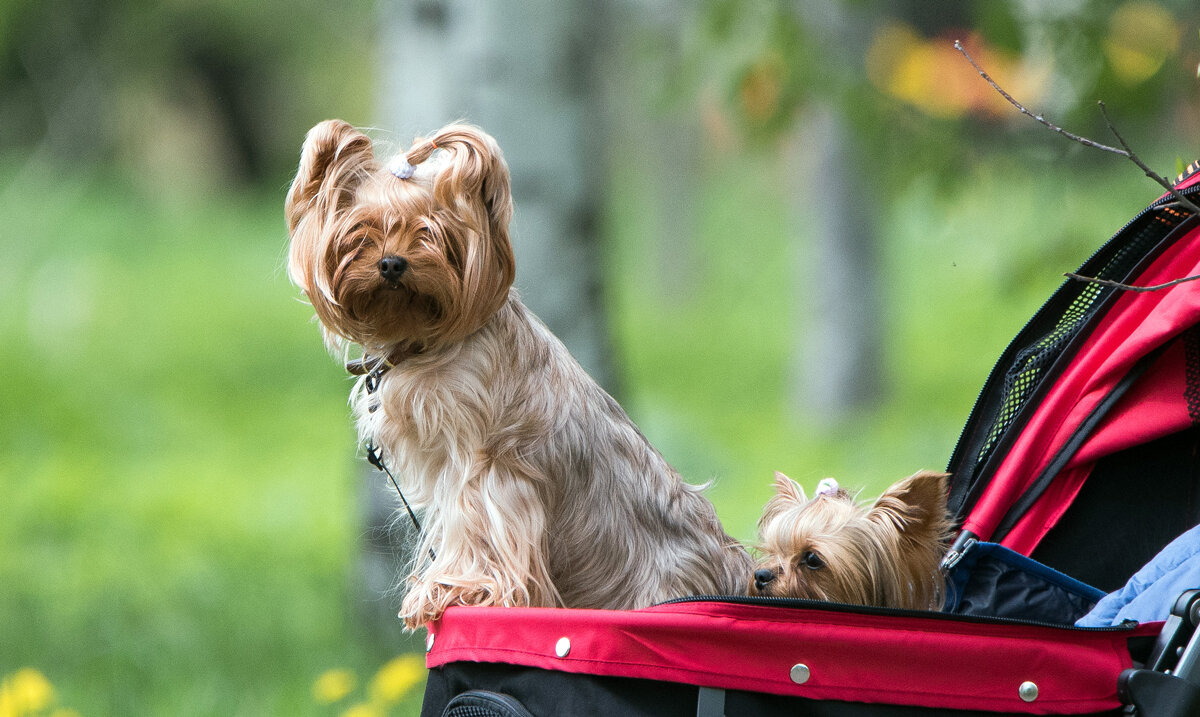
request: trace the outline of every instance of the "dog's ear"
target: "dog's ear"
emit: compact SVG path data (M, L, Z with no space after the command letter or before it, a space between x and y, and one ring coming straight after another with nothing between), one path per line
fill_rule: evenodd
M758 529L760 538L765 538L767 529L779 515L797 506L807 502L807 498L803 489L800 485L781 472L776 471L774 475L774 493L766 503L758 522Z
M470 125L454 124L442 129L427 140L419 140L406 155L407 162L418 166L438 150L447 154L444 164L440 160L432 181L433 198L438 205L458 219L451 226L468 234L460 238L464 242L462 275L464 295L470 297L471 310L459 310L464 316L482 320L490 316L507 300L509 289L515 278L515 260L509 237L509 226L513 211L509 171L498 144L490 135ZM468 325L476 325L473 319Z
M354 190L374 167L374 152L370 139L343 120L327 120L316 125L308 132L303 146L298 172L292 183L285 204L285 212L289 230L293 234L302 220L314 212L323 215L352 201Z
M449 155L448 165L439 170L433 181L433 195L441 205L461 210L466 209L473 200L479 200L486 212L493 241L507 243L509 226L513 211L509 170L497 142L487 133L473 126L462 124L454 124L443 128L427 141L419 141L407 155L410 163L415 164L423 163L436 149L445 150Z
M807 502L808 499L802 486L791 478L781 472L776 471L774 475L775 479L774 484L776 494L790 500L800 503Z
M893 485L879 497L868 513L868 518L877 522L890 522L902 532L934 532L941 531L946 518L949 478L949 474L926 471L921 471Z

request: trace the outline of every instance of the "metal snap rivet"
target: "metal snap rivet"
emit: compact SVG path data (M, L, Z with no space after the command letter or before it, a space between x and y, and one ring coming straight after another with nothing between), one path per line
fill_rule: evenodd
M426 651L427 653L432 651L434 645L435 637L434 633L428 633L426 641Z
M797 684L803 684L807 682L811 675L810 669L804 664L795 664L790 670L790 679Z
M1039 690L1037 685L1029 680L1021 684L1018 691L1020 698L1026 702L1034 702L1038 697Z
M560 658L564 658L570 653L571 645L569 638L565 637L561 637L557 642L555 646L555 654Z

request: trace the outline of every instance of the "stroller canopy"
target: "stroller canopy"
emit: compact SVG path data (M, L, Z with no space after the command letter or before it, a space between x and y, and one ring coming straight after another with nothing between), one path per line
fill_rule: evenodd
M1200 282L1187 281L1147 292L1072 277L1066 282L1008 347L985 386L949 465L954 478L950 503L968 536L994 541L1110 591L1173 537L1196 522L1191 494L1195 430L1200 411ZM1136 217L1079 269L1082 276L1139 287L1152 287L1200 274L1200 226L1192 216L1173 208L1167 195ZM1098 532L1115 536L1094 566ZM1063 523L1069 510L1087 518L1085 528ZM1172 450L1181 454L1177 474L1163 460ZM1155 460L1131 459L1130 450L1155 455ZM1179 186L1186 189L1200 181L1197 174ZM1161 524L1161 529L1145 530L1147 522ZM1096 483L1083 496L1085 483ZM1074 535L1086 531L1087 541Z

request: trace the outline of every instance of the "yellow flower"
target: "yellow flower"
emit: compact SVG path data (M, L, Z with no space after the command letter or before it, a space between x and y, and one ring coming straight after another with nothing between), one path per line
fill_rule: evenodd
M382 717L384 713L376 706L370 703L358 703L345 710L341 713L340 717Z
M0 681L0 717L14 717L43 710L50 705L54 698L53 686L41 672L32 668L22 668Z
M345 669L331 669L321 674L314 682L312 690L314 699L320 704L329 704L343 699L355 688L356 679L353 673Z
M416 654L407 654L393 659L383 665L373 678L370 687L370 696L375 703L389 704L397 701L425 678L426 673L423 656Z

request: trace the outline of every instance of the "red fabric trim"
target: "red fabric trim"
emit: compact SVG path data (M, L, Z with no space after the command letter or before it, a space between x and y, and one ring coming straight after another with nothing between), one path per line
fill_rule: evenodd
M1006 512L1043 470L1078 427L1139 358L1200 320L1200 282L1189 282L1159 292L1127 292L1120 296L1046 395L1000 465L971 514L964 520L964 528L988 540ZM1131 444L1148 436L1188 425L1177 423L1180 413L1176 410L1157 412L1161 404L1134 408L1126 401L1124 409L1150 421L1143 425L1137 420L1106 420L1099 442L1085 446L1090 461L1115 447ZM1028 555L1070 503L1050 504L1050 499L1074 498L1079 485L1056 486L1022 517L1002 544ZM1200 241L1194 240L1199 232L1175 242L1138 279L1139 284L1150 285L1200 273ZM1186 405L1182 393L1169 397L1169 385L1144 388L1145 396L1179 404L1186 418ZM1079 481L1087 475L1075 473L1069 472Z
M426 663L431 669L453 662L493 662L596 675L632 677L829 700L1028 713L1066 714L1118 709L1117 678L1131 663L1125 640L1136 634L1156 634L1158 625L1145 625L1130 631L1092 631L789 608L700 602L668 605L635 611L529 608L452 608L429 630L434 639ZM1038 684L1039 698L1031 704L1020 700L1017 689L1025 680ZM795 684L788 675L798 662L807 665L812 677L803 684ZM571 644L566 657L556 655L556 646L564 636Z

